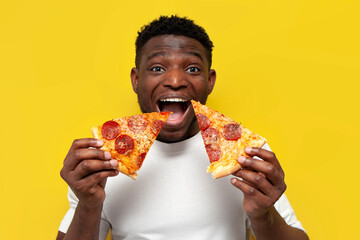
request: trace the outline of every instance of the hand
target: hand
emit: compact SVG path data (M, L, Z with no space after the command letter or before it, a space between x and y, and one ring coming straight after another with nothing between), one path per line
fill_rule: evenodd
M269 213L274 204L286 190L286 185L284 181L284 172L274 153L271 152L264 149L256 148L246 148L245 151L248 155L253 157L256 156L263 160L255 159L256 158L240 157L238 160L242 167L239 171L233 174L243 180L232 178L231 180L232 184L244 193L243 207L250 219L260 219Z
M119 172L115 169L118 165L117 160L111 160L111 156L110 153L99 149L104 143L100 140L92 138L88 138L84 139L78 139L74 141L64 161L64 165L60 172L61 177L65 180L78 198L81 205L89 209L101 207L105 197L104 187L106 183L107 177L116 176Z

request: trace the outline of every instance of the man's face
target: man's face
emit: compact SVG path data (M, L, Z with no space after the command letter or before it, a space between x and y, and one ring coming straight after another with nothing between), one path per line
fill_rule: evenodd
M207 97L211 92L215 83L216 75L215 70L209 70L209 65L206 55L206 51L200 42L194 39L182 36L166 35L162 35L151 38L143 47L138 68L133 68L131 72L131 78L134 91L137 93L140 107L143 112L158 112L173 111L158 136L158 140L166 142L174 142L186 139L196 134L199 130L190 100L193 99L205 104Z

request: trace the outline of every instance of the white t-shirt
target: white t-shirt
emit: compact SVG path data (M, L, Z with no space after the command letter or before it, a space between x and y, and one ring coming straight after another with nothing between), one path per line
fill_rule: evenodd
M184 141L170 144L155 141L145 159L137 180L135 181L122 174L115 177L108 178L105 190L106 198L104 202L100 227L100 240L106 239L107 233L111 228L112 240L150 239L155 240L165 239L228 240L248 239L248 231L249 225L247 217L242 207L243 197L242 192L230 184L230 177L226 177L215 180L206 171L209 161L200 134ZM301 223L297 220L294 212L284 194L274 206L289 225L303 230ZM66 232L72 220L78 201L73 192L69 189L68 197L70 202L70 208L61 223L59 231ZM270 149L266 144L265 148Z

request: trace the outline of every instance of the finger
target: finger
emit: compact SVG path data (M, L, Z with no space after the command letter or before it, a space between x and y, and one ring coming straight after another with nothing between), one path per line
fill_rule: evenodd
M117 176L119 173L119 171L117 170L111 169L113 170L107 170L96 172L77 182L77 183L74 190L80 192L87 192L94 188L97 184L106 179L109 177Z
M104 151L99 149L81 148L83 149L78 149L73 152L73 154L74 158L81 159L92 159L107 160L111 159L111 155L110 152Z
M272 164L268 162L253 158L249 158L242 156L238 158L238 162L244 167L251 170L262 173L263 174L274 184L278 184L283 181L283 173L277 168Z
M239 178L240 178L240 180L252 187L255 188L256 188L256 186L249 182L243 179L236 174L238 173L233 173L235 174L231 174L233 175Z
M111 160L111 155L109 152L98 149L82 148L81 149L77 149L73 151L71 155L66 158L64 162L64 166L71 170L75 169L76 167L82 160L87 159Z
M257 209L256 211L262 211L274 205L275 199L267 196L262 193L261 192L242 181L238 179L232 177L231 182L236 188L237 188L241 190L244 194L244 198L251 200Z
M277 168L281 169L280 163L276 157L275 153L272 152L261 148L251 147L246 147L245 150L246 153L251 156L256 156L260 158L265 161L269 162L276 166Z
M104 142L101 140L93 138L85 138L81 139L78 139L74 140L69 151L69 152L74 150L77 149L83 148L87 148L91 147L98 148L102 146L103 146Z
M241 166L241 170L249 170L254 171L254 169L252 169L249 167ZM256 174L257 173L263 177L266 178L265 174L261 172L257 172L256 170Z
M107 170L111 170L116 169L118 165L118 161L113 159L109 161L96 160L92 159L87 159L82 161L78 164L73 172L74 177L77 181L78 180L85 178L90 175L100 171Z
M255 188L264 194L268 196L273 196L274 194L274 188L268 180L259 174L252 171L246 170L239 170L236 174L236 176L240 177L246 184L251 186Z
M261 202L265 202L269 198L255 188L245 183L245 182L235 178L232 178L231 181L232 185L241 190L246 196L251 196L252 198L256 198Z

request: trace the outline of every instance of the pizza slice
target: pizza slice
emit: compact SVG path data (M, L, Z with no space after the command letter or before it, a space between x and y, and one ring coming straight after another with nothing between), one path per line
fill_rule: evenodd
M165 123L171 112L160 112L162 113L152 112L115 119L106 122L100 126L96 126L91 129L94 138L100 139L104 141L104 145L101 149L110 152L113 159L116 159L119 163L117 170L135 180L137 177L137 172L141 167L146 155L159 133Z
M218 112L196 101L191 100L197 118L207 154L211 163L207 170L208 172L212 173L212 177L215 179L229 175L239 170L241 167L237 160L241 156L248 156L244 151L246 147L261 147L266 143L265 139L255 133L244 127L240 124Z

